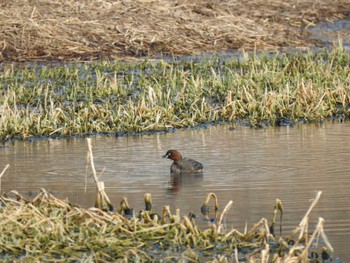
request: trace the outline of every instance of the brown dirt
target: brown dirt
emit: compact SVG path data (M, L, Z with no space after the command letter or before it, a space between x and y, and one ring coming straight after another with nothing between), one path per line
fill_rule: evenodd
M186 55L235 49L244 50L258 49L263 50L272 50L276 48L317 45L317 41L311 38L306 29L321 21L333 21L344 18L350 14L349 0L301 0L297 1L271 0L236 1L232 0L138 0L15 0L11 1L0 0L0 61L63 61L92 60L104 58L117 58L124 59L132 57L160 55Z

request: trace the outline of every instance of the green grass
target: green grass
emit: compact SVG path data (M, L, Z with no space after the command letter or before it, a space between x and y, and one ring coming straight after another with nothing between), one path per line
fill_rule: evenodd
M303 120L316 121L331 117L349 117L350 109L350 54L341 48L316 54L311 53L279 56L256 55L250 58L246 56L239 60L235 59L223 61L219 59L207 60L197 63L191 62L171 63L163 61L158 63L145 61L137 64L129 64L107 61L82 64L31 66L21 66L4 65L0 72L0 140L22 139L44 136L68 136L101 133L120 133L158 131L164 131L210 123L239 121L244 120L254 127L279 124L279 120L298 121Z

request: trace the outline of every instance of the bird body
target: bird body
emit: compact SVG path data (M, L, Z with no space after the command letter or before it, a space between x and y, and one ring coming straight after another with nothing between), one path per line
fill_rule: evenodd
M170 167L170 172L175 174L188 173L199 173L203 171L203 165L197 161L194 160L189 158L183 158L181 154L176 150L168 150L166 154L161 157L166 158L173 160L173 162Z

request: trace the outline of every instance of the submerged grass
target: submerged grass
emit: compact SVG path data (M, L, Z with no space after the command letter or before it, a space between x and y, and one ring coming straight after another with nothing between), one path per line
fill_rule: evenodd
M2 67L0 73L0 140L23 139L42 136L62 136L83 135L99 133L127 133L157 131L168 131L178 128L197 126L203 124L244 120L254 127L265 125L279 125L281 121L320 120L331 117L349 117L350 109L350 54L341 48L316 54L309 52L302 54L281 54L277 56L260 55L244 56L239 59L224 60L219 58L200 62L148 62L129 64L108 61L82 64L31 66L20 67L7 64Z
M309 215L322 193L318 193L310 208L294 231L287 236L275 235L273 226L275 222L269 227L267 219L262 219L250 229L242 233L235 229L229 229L221 222L232 205L232 200L228 204L204 230L197 226L194 218L187 216L180 217L180 211L173 215L168 206L164 206L162 216L158 215L150 209L141 210L136 217L128 218L121 213L111 212L106 212L96 208L84 209L65 201L56 198L44 190L32 200L27 200L22 196L13 191L0 197L1 204L0 209L0 257L2 262L12 262L18 260L28 262L99 262L147 262L163 260L165 262L177 262L182 260L188 262L199 262L205 260L215 262L270 262L269 258L274 262L309 262L312 257L326 259L330 258L332 249L323 230L324 221L321 217L314 231L309 234ZM277 206L281 206L281 201L276 199L275 215ZM204 206L208 205L209 196L214 196L210 192ZM323 248L319 243L319 237L324 241ZM146 193L145 202L149 201L150 195Z

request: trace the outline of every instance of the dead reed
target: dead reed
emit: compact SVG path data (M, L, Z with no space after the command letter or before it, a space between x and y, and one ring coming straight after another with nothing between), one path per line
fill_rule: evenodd
M0 197L1 206L0 211L0 257L2 262L25 261L48 261L52 262L73 261L113 261L117 260L121 262L132 261L147 262L161 259L166 261L186 259L195 262L202 260L212 260L216 262L264 262L271 260L275 262L309 262L309 257L317 255L321 258L330 257L332 249L323 230L324 221L321 217L314 230L309 233L309 214L321 195L319 191L307 214L291 234L280 236L273 233L267 219L263 218L249 230L242 232L228 227L221 222L232 205L232 201L221 211L207 228L203 230L197 226L194 217L180 216L179 210L173 215L169 206L164 206L162 216L146 209L139 212L136 217L127 218L120 213L112 212L105 212L97 208L83 209L64 200L60 200L44 190L39 193L33 200L27 200L17 192L13 191ZM319 245L319 237L325 242L323 247ZM149 202L150 193L144 199Z
M237 49L244 50L263 50L288 47L316 45L317 41L310 38L307 28L321 21L332 21L346 17L349 10L348 0L324 0L315 2L310 0L288 1L279 0L271 1L256 0L243 2L230 0L220 1L194 1L142 0L138 1L112 0L72 1L68 0L30 1L13 0L0 2L0 61L61 61L94 60L104 58L121 58L138 56L200 54L198 53Z

